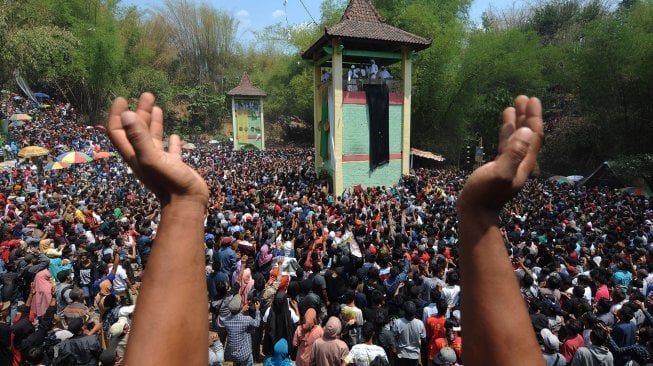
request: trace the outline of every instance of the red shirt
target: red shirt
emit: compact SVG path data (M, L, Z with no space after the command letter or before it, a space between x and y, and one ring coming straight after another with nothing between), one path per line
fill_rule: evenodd
M594 298L594 302L596 303L603 298L610 300L610 294L606 284L602 284L597 290Z
M429 352L429 359L432 360L433 358L442 348L449 347L453 348L459 361L462 360L462 338L459 336L455 336L453 342L449 343L446 338L440 338L435 341L435 351L432 356Z
M583 336L580 334L572 338L567 338L561 346L560 349L560 353L564 356L568 363L570 363L572 359L578 348L585 346Z
M445 333L444 322L445 324L446 318L444 317L431 316L427 318L426 324L426 328L427 336L429 340L428 349L429 360L432 360L436 353L436 341L439 339L444 337Z

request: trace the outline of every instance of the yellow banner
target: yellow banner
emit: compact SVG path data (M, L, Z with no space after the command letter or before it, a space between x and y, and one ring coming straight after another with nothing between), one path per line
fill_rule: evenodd
M249 113L244 111L236 113L237 131L237 138L239 143L244 144L248 143L248 127Z

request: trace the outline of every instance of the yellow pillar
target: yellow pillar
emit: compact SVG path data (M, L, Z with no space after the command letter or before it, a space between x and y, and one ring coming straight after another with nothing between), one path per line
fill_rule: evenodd
M314 146L315 150L314 154L315 164L315 170L318 174L323 165L323 161L320 155L321 146L320 145L320 134L321 105L322 101L320 99L319 89L321 84L321 78L320 65L316 64L317 55L314 55L313 74L314 96Z
M342 143L343 117L342 109L343 95L343 80L342 53L339 49L339 40L333 40L332 46L334 51L332 59L332 74L334 94L334 150L331 157L334 161L333 192L335 196L341 195L343 191L343 182Z
M232 96L232 123L233 129L232 133L233 137L233 149L237 151L237 124L236 119L235 96Z
M259 104L260 108L259 115L260 113L261 127L261 150L265 150L265 136L264 115L264 110L263 101L264 101L263 97L258 98L260 102Z
M402 47L402 67L403 89L403 101L402 146L402 175L408 175L410 172L410 150L411 112L411 103L412 83L411 79L412 71L412 62L410 56L410 49L406 47Z

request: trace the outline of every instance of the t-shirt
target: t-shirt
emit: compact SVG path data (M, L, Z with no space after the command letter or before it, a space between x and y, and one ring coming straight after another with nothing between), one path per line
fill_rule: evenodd
M564 342L560 347L560 353L564 355L567 363L571 362L574 355L579 348L584 346L584 341L582 335L583 334L579 334L574 337L566 340Z
M128 286L126 280L128 277L126 271L123 267L119 265L114 277L113 284L114 290L117 292L121 292L126 290Z
M416 319L408 320L404 318L394 320L391 327L396 336L396 341L397 355L399 358L412 359L418 359L420 354L420 348L421 340L426 338L426 333L424 325L420 319Z
M428 352L428 357L431 361L436 354L436 340L445 336L446 331L444 326L446 319L445 317L440 317L432 316L427 319L426 325L427 333L429 337Z
M358 344L353 346L346 358L347 363L353 363L357 366L367 366L378 356L380 356L387 361L387 357L386 353L384 349L376 345L362 344Z

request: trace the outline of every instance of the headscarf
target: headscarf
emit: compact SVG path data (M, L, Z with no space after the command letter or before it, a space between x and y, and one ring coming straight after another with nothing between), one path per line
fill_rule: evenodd
M275 343L274 348L274 354L270 357L265 360L264 366L291 366L290 360L288 356L289 351L289 347L288 343L285 338L281 338Z
M329 319L324 330L323 338L326 340L330 340L335 339L340 335L341 329L341 322L339 318L331 316Z
M106 279L99 284L100 292L99 292L101 296L106 296L110 294L113 287L112 282L108 279Z
M48 269L44 269L36 274L34 279L35 289L35 294L33 295L31 307L36 316L41 317L47 310L50 304L52 297L52 287L54 286L50 280L50 273Z
M243 303L247 303L248 299L248 294L251 288L254 284L254 280L252 278L251 271L248 267L243 270L243 274L240 281L240 288L239 293L242 299Z
M265 331L264 354L271 354L274 340L278 340L282 338L288 339L292 339L294 332L294 326L292 321L286 292L282 291L278 291L275 295L273 302L269 310L268 320L265 327Z
M293 341L293 345L297 345L296 365L301 366L306 366L310 365L310 357L314 342L323 336L323 330L319 324L317 324L317 315L315 309L309 308L304 315L303 325L297 329Z
M271 261L273 256L269 253L269 249L268 245L263 245L260 249L260 251L258 257L258 263L259 267L261 267L265 265Z
M317 315L315 309L311 308L309 308L304 315L304 321L302 325L302 331L303 337L302 341L306 340L309 336L311 331L317 324Z

